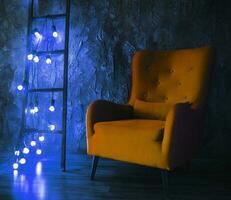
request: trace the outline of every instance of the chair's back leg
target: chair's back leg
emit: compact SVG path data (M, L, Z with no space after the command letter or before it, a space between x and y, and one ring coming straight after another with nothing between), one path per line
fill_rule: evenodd
M92 163L91 177L91 180L93 180L95 176L96 171L99 158L98 156L93 156Z
M164 196L167 197L168 197L168 171L164 170L161 170L162 183Z

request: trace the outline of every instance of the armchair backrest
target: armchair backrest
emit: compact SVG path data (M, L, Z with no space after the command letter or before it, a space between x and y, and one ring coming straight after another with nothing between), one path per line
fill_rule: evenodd
M132 89L129 104L134 105L136 99L149 102L159 102L173 104L187 102L192 103L193 108L199 108L203 103L204 97L206 96L207 86L209 75L209 70L212 60L212 54L213 52L211 47L204 47L200 48L168 51L152 51L146 50L137 52L133 57L132 66Z

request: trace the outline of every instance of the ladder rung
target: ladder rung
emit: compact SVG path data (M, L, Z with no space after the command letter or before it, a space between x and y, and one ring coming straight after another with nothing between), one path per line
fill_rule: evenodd
M63 92L63 88L39 88L37 89L31 89L28 91L32 93L35 92Z
M43 130L35 129L29 128L31 129L25 129L24 132L27 133L42 133L47 134L48 133L57 134L61 134L64 132L60 130L55 131L47 130Z
M46 18L55 19L62 18L66 17L66 14L53 14L55 15L51 15L37 16L33 16L33 19L48 19Z
M43 55L52 54L52 55L57 54L64 54L65 52L65 50L56 50L52 51L34 51L33 53L39 56L39 55Z

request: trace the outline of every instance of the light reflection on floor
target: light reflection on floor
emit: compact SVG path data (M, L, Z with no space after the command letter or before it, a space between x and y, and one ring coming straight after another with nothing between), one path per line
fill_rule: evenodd
M39 200L43 200L45 197L46 188L46 184L45 180L42 175L42 171L43 167L42 162L37 162L34 169L35 170L34 173L30 172L31 173L25 173L15 170L13 172L13 192L18 194L19 190L21 194L27 195L28 193L36 195L33 197L31 197L31 199L34 198Z

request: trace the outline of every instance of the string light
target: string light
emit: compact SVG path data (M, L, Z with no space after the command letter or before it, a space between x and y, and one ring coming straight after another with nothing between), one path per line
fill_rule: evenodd
M25 158L21 158L19 161L20 164L24 165L26 163L26 159Z
M39 136L39 141L42 142L46 139L45 138L44 136Z
M38 63L40 60L38 56L36 54L33 58L33 61L36 63Z
M37 40L41 40L42 39L42 35L36 28L34 31L34 33L33 33Z
M19 156L20 152L21 151L17 150L13 153L17 156Z
M52 124L48 125L48 128L52 131L54 131L56 128L56 126Z
M23 149L23 153L25 154L29 154L30 151L29 148L25 147Z
M29 54L28 53L27 58L29 61L33 60L33 54Z
M50 112L54 112L55 110L55 105L54 107L55 101L52 96L51 105L49 107Z
M41 149L37 149L36 152L37 155L41 155L42 154L42 150Z
M34 106L33 111L34 109L34 113L40 112L39 111L39 110L38 106Z
M16 170L17 170L19 166L18 163L14 163L13 165L13 169Z
M36 140L35 142L34 140L30 142L30 144L32 147L36 146Z
M47 64L51 64L52 62L51 57L49 56L46 57L46 62Z
M22 91L24 88L22 84L21 84L17 86L17 90Z
M55 39L56 38L58 37L58 33L55 26L53 24L52 29L52 35Z

